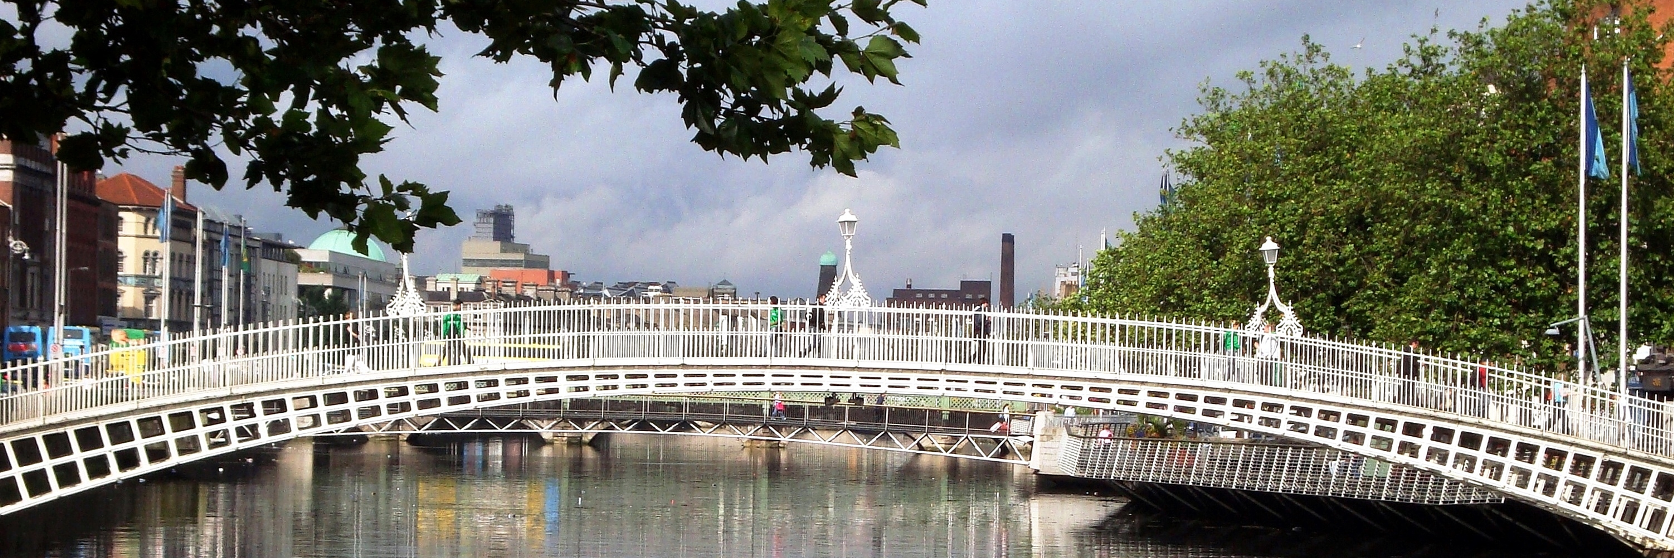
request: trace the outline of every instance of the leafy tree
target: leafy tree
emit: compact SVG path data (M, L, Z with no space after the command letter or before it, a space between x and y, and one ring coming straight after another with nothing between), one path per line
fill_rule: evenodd
M1094 259L1084 305L1098 310L1243 322L1266 293L1265 269L1256 247L1270 234L1283 248L1277 270L1280 292L1313 333L1397 343L1415 338L1428 348L1493 355L1502 360L1538 355L1546 366L1568 361L1560 340L1541 336L1547 324L1575 315L1577 264L1577 121L1580 73L1585 62L1612 166L1612 179L1588 181L1589 309L1606 367L1613 364L1616 310L1620 87L1622 59L1633 69L1640 108L1642 175L1631 178L1630 339L1635 342L1674 342L1674 200L1668 175L1674 168L1674 96L1664 64L1665 31L1652 28L1642 7L1614 21L1606 2L1554 0L1515 14L1494 27L1415 37L1401 59L1382 70L1355 71L1332 63L1324 49L1304 36L1301 50L1261 64L1260 71L1239 73L1237 89L1206 85L1201 90L1202 113L1187 118L1175 132L1193 145L1167 154L1166 162L1186 178L1174 201L1136 218L1136 228Z
M352 309L346 291L318 286L306 286L299 286L298 299L302 317L333 317L345 315Z
M767 0L710 12L670 0L252 0L173 2L151 0L8 0L16 15L0 21L0 136L25 139L72 129L61 142L60 157L71 167L91 170L140 152L188 156L186 176L221 189L230 177L218 147L247 160L242 178L247 189L263 184L288 193L288 204L316 218L323 214L357 232L357 249L372 235L407 253L417 228L459 223L446 193L417 182L368 177L359 167L363 156L382 151L393 129L414 107L437 110L438 59L418 40L450 25L490 40L479 55L502 63L523 55L550 65L554 94L566 80L605 70L612 85L632 67L638 70L632 87L645 93L675 93L693 141L706 150L748 158L804 149L812 165L854 175L854 162L898 140L885 118L857 106L841 121L822 115L841 91L829 82L839 61L848 72L898 83L895 61L907 56L901 42L917 43L918 33L890 13L900 0Z

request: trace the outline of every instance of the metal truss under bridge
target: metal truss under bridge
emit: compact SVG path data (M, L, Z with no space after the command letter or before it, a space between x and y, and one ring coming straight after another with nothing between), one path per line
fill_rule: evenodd
M445 435L464 434L585 435L628 433L723 437L754 441L843 446L1028 465L1033 416L1004 417L1004 428L997 427L1003 418L993 412L945 411L937 409L795 404L787 406L784 418L772 415L763 401L665 401L634 399L567 400L563 405L542 404L486 409L473 412L397 419L318 435L415 434Z
M465 312L463 336L441 337L441 314L338 321L300 321L231 330L5 368L10 390L0 401L0 514L206 456L302 435L516 403L602 397L754 391L955 397L1103 409L1177 418L1316 444L1470 484L1593 526L1645 551L1674 551L1670 513L1674 505L1674 414L1663 403L1589 387L1566 385L1565 405L1550 405L1544 396L1553 381L1538 372L1488 366L1481 382L1478 361L1419 354L1416 373L1402 374L1400 350L1313 337L1266 335L1258 358L1253 342L1227 343L1239 328L1109 317L877 307L826 310L831 323L807 326L808 306L781 305L782 323L769 325L770 306L759 302L665 303L652 301L496 308Z

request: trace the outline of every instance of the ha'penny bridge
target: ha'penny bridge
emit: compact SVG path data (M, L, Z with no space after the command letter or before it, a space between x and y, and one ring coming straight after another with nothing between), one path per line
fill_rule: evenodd
M1519 502L1594 528L1648 553L1674 551L1674 438L1662 403L1575 386L1566 406L1547 403L1548 378L1525 371L1489 366L1485 383L1477 381L1479 363L1418 354L1418 375L1400 373L1403 351L1284 333L1228 351L1224 326L994 311L979 328L971 311L850 306L827 308L829 328L804 328L812 306L781 305L782 325L770 328L768 304L623 302L483 309L463 312L465 335L443 338L440 313L297 322L230 330L6 368L9 389L0 399L0 514L198 460L300 436L490 432L562 435L638 432L841 445L1024 464L1046 473L1112 482L1138 498L1161 497L1144 486L1185 486L1205 494L1259 494L1426 506ZM1171 419L1247 433L1268 442L1128 439L1102 436L1093 425L1020 411L1024 407L1068 406ZM782 417L766 401L777 394L792 403Z

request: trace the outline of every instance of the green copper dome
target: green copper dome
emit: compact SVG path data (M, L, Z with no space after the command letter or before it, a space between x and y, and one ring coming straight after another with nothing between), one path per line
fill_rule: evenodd
M820 259L820 266L834 266L838 264L838 259L833 252L827 251Z
M320 236L308 245L308 249L329 251L358 256L381 261L388 262L381 247L374 241L369 239L367 245L368 253L361 253L353 248L355 233L342 229L335 229Z

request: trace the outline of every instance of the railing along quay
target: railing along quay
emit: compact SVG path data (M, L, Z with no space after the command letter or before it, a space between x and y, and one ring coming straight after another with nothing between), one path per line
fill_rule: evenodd
M760 302L668 303L625 301L502 308L465 311L466 334L455 339L442 336L440 312L413 317L375 317L352 320L302 320L210 332L160 343L110 348L84 356L17 364L4 369L6 392L0 399L0 429L14 429L163 402L224 394L267 384L317 380L329 376L409 371L419 373L435 365L463 364L465 352L477 363L565 366L698 363L786 366L855 366L874 362L923 367L1004 367L1010 372L1048 375L1061 372L1224 383L1268 391L1278 389L1396 405L1546 431L1664 457L1674 457L1674 437L1666 404L1597 388L1565 384L1525 371L1390 348L1307 337L1269 336L1262 341L1279 345L1270 358L1258 358L1251 338L1226 351L1226 336L1249 336L1233 328L1202 324L1001 311L980 314L991 324L981 336L970 311L930 308L829 309L829 327L807 327L810 305L781 305L784 322L769 325L770 305ZM1570 395L1562 406L1548 402L1545 395L1556 387ZM1400 361L1410 355L1420 364L1413 375L1402 375ZM1109 402L1090 393L1089 403Z

